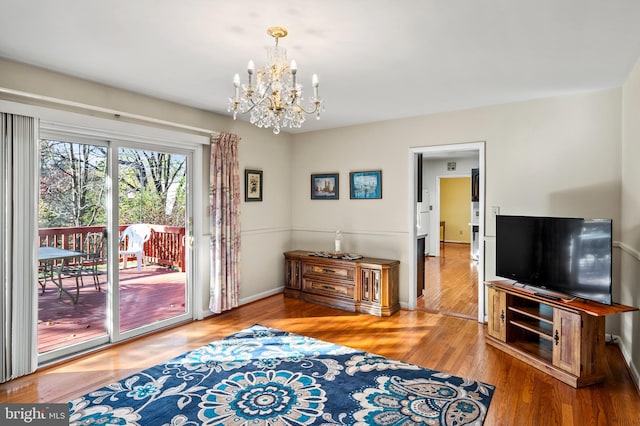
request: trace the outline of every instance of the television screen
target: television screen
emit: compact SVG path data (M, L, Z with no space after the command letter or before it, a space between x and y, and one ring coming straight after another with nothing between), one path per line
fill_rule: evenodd
M608 304L612 303L611 287L612 281L612 221L608 219L592 219L497 215L496 220L496 275L538 288Z

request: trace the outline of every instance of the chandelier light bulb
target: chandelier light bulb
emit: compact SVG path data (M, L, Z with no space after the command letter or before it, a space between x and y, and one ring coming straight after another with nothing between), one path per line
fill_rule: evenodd
M237 73L234 75L233 82L235 90L234 102L236 105L239 99L240 77Z
M318 102L318 94L319 80L317 74L313 74L312 79L312 84L314 95L314 101ZM319 113L319 109L316 115L316 119L320 119Z
M309 107L305 108L302 104L303 97L302 86L297 84L296 80L298 68L295 60L287 61L286 49L278 46L278 40L285 37L289 33L285 27L270 27L266 32L275 39L275 47L267 48L267 64L263 67L256 69L253 60L249 61L247 68L248 78L248 84L241 86L239 74L235 75L233 81L235 92L235 98L229 98L228 110L233 112L235 120L238 113L250 113L250 122L259 127L272 128L273 133L278 134L282 128L300 128L305 120L305 114L315 114L318 120L323 109L323 102L318 96L319 79L315 73L312 78L313 98ZM252 75L256 73L255 86L252 86Z

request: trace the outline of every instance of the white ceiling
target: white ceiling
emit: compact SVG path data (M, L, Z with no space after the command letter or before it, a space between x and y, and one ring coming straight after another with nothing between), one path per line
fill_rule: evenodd
M303 125L302 132L425 114L621 86L640 56L640 0L233 0L0 0L0 56L66 74L227 115L227 99L233 93L232 78L237 71L243 76L249 58L259 66L265 61L264 47L273 46L273 39L266 34L267 26L287 26L290 35L279 42L298 63L298 77L308 90L313 72L320 77L320 94L326 101L326 110L320 122L311 118Z

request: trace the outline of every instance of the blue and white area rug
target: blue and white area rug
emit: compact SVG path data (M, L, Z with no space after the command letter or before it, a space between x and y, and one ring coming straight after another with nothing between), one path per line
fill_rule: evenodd
M342 346L258 325L254 326L143 371L70 402L70 425L102 424L167 426L188 425L404 425L483 425L495 386L446 374Z

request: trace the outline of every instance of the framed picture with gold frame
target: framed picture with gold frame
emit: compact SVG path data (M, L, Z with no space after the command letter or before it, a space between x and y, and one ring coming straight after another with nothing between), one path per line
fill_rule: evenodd
M259 201L263 201L263 172L260 170L245 169L245 202Z

